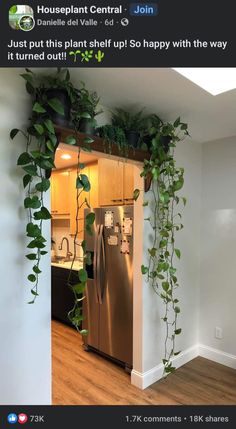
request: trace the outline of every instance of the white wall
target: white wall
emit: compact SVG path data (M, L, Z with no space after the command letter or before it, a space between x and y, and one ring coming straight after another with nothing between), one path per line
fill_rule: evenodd
M0 69L0 78L1 93L0 100L0 181L1 185L0 200L0 224L1 228L0 247L0 264L1 282L0 307L0 404L51 404L50 327L50 251L42 263L43 271L40 280L40 296L34 305L27 305L30 298L30 288L26 280L31 264L26 262L25 256L25 230L26 220L23 206L23 189L20 168L15 166L18 157L24 148L24 140L17 136L13 142L9 138L9 131L13 128L22 127L22 123L27 123L29 99L25 91L23 80L18 74L23 70L5 69ZM50 237L50 223L43 232L46 237Z
M203 187L201 251L202 263L200 290L200 341L203 345L217 349L236 356L236 332L235 313L236 291L235 281L236 277L235 271L236 265L236 137L215 141L203 144L202 161L203 171ZM223 340L215 339L215 326L223 328Z
M180 142L176 150L176 155L177 165L185 168L185 184L183 189L179 194L187 197L188 201L187 205L183 211L183 222L185 229L176 234L177 238L176 247L180 248L182 253L181 261L175 264L178 269L178 278L181 285L177 293L180 300L181 314L179 318L178 326L182 328L182 333L177 339L176 349L184 351L196 345L198 341L198 294L200 263L199 247L200 241L200 222L201 188L201 145L194 144L193 142ZM143 330L142 334L143 338L143 354L142 367L134 368L133 377L133 383L140 387L146 387L150 382L154 382L163 373L159 369L164 353L164 347L165 325L162 320L164 309L160 299L154 292L150 286L143 279L143 300L142 304ZM152 246L150 238L153 234L148 221L144 222L143 239L144 244L143 249L144 258L143 263L146 264L145 257L148 248ZM150 217L149 207L146 207L144 217ZM151 198L150 192L144 196L144 200ZM139 377L148 377L141 383Z

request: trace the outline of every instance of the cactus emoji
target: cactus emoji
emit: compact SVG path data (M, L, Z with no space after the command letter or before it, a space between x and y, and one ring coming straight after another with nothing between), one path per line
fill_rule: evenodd
M103 52L100 50L99 49L96 55L95 53L95 57L99 63L102 62L103 59L105 55L104 52Z

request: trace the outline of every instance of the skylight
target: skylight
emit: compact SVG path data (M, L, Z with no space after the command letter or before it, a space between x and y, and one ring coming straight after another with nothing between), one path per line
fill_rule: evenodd
M218 95L222 93L236 89L236 68L172 68L177 72L185 77L200 87L208 92L213 95Z

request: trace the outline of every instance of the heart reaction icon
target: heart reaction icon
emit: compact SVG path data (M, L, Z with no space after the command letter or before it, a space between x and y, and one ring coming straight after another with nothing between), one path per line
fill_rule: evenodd
M27 422L28 418L26 414L24 413L20 413L18 416L18 423L23 424L25 424Z

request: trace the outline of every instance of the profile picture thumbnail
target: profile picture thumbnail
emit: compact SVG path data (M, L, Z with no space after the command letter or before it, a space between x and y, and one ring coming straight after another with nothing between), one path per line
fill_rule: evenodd
M33 8L27 5L12 5L9 10L9 24L11 28L15 30L30 31L34 28L35 25L34 14Z

